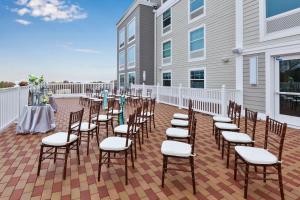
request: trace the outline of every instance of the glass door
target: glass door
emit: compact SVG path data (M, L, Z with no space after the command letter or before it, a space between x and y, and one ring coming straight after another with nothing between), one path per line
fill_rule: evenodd
M300 55L296 56L290 56L275 58L275 108L276 118L281 121L288 123L289 125L300 126Z

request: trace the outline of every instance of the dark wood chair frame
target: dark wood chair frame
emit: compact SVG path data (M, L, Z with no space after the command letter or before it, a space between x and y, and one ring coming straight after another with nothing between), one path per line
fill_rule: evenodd
M96 123L98 127L98 132L100 132L101 125L103 125L100 123L104 123L106 130L106 137L108 137L109 133L109 124L110 122L113 134L114 136L114 130L113 119L112 112L113 114L114 102L115 100L114 99L110 99L109 101L108 99L108 104L107 109L105 113L107 117L107 120L105 121L99 121L99 119L95 120L96 121L92 123ZM100 109L101 111L101 107L100 105ZM111 117L110 119L108 118Z
M144 144L144 131L146 131L146 135L147 139L149 137L148 130L148 119L147 115L149 106L149 103L146 99L144 102L143 100L142 107L142 111L141 113L137 113L138 116L137 116L139 120L138 122L140 125L141 132L142 136L142 144Z
M241 169L245 174L244 183L244 198L247 198L248 191L249 169L250 165L255 167L255 169L258 167L263 167L263 173L259 173L256 169L255 171L256 174L260 174L264 177L255 178L257 177L251 177L252 179L261 180L265 182L268 180L279 181L279 187L281 199L284 200L284 193L282 175L282 170L281 166L282 162L282 154L285 135L286 133L287 125L286 123L282 123L270 118L268 115L266 119L265 134L264 149L268 149L275 148L278 154L278 162L274 164L253 164L246 161L236 152L235 153L234 177L234 180L237 180L237 175L238 169L238 165L245 165L245 170ZM267 173L267 167L272 167L276 169L278 173ZM278 179L272 178L267 178L267 175L271 175L274 174L278 174ZM276 147L276 143L278 144Z
M196 133L196 129L197 119L194 119L192 127L192 130L190 139L189 144L193 145L192 146L192 149L191 156L187 157L171 156L167 155L163 155L163 159L162 176L162 186L164 189L164 186L165 172L166 174L168 170L180 171L187 172L191 172L192 177L193 193L196 194L196 187L195 178L194 167L195 169L194 162L194 157L195 157L194 153L195 139ZM175 165L186 165L187 163L183 161L184 162L169 162L168 159L171 158L180 159L184 160L188 159L190 164L191 170L182 169L178 168L168 168L168 164Z
M155 108L156 100L155 98L150 100L150 104L148 105L150 105L149 112L148 111L149 115L147 115L147 117L149 120L149 128L151 133L152 131L152 122L153 124L154 129L155 127Z
M66 179L67 163L68 158L70 150L76 150L77 154L77 161L79 166L80 164L79 143L80 128L84 111L84 109L81 110L76 112L72 112L70 113L68 129L67 143L66 144L61 146L57 146L47 145L42 143L41 145L39 159L37 174L38 177L40 174L41 167L42 161L46 160L47 159L53 159L55 164L57 159L58 160L64 160L63 179ZM78 135L78 138L72 142L68 142L70 141L70 135L74 133ZM64 158L60 158L56 155L64 155ZM59 152L59 150L66 150L63 152ZM77 128L76 132L72 128ZM49 148L45 151L44 150L45 148Z
M99 162L98 169L98 181L100 181L101 170L102 164L107 164L107 167L110 167L110 164L119 165L122 163L113 163L112 164L111 159L123 159L125 158L125 183L127 186L128 182L128 160L127 162L128 154L129 149L130 151L131 159L133 170L134 168L134 160L133 153L132 144L133 143L129 144L129 139L132 140L133 132L135 124L134 121L135 121L136 113L129 116L128 127L126 137L126 142L125 144L127 148L125 150L117 151L113 151L103 150L100 148ZM125 157L118 157L111 158L110 154L112 153L114 154L119 153L124 153L125 155Z
M221 134L222 142L222 159L224 159L224 154L226 150L227 155L226 166L228 169L229 165L230 155L233 150L234 153L234 148L230 148L238 145L241 146L250 146L254 147L255 143L256 124L257 122L257 112L256 112L249 110L246 107L245 112L245 129L243 133L251 135L252 142L236 142L228 141L224 138L223 138Z
M231 118L232 121L234 117L233 115L234 113L234 108L236 103L235 102L230 100L227 108L227 117ZM212 127L213 127L212 135L215 135L215 125L216 121L214 119L212 123ZM227 123L231 123L233 122L229 122Z
M187 127L180 126L174 125L172 125L172 127L177 128L189 128L189 124L190 124L192 119L192 115L194 112L191 106L188 111L188 120L179 119L177 120L188 121L189 122Z

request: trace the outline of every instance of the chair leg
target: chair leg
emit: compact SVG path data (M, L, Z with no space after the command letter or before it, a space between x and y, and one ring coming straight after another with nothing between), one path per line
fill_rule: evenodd
M144 144L144 126L143 122L141 126L142 132L142 144Z
M102 164L102 152L100 149L99 159L98 172L98 181L100 181L101 170Z
M66 146L65 158L64 167L63 177L64 181L66 178L67 164L68 157L69 151L69 146Z
M113 123L113 119L111 119L111 125L113 136L114 134L114 128Z
M147 138L149 138L148 133L148 123L146 119L145 123L146 129Z
M150 132L152 132L151 125L152 127L152 120L150 115L149 119L149 123L150 127L148 128L150 128Z
M193 188L193 193L196 194L196 188L195 181L194 166L194 158L192 155L190 158L191 172L192 176Z
M224 158L224 150L225 146L224 139L222 136L222 156L221 157L223 161Z
M162 174L162 187L164 187L164 183L165 173L165 169L166 165L165 167L166 163L166 158L167 157L163 156L163 161Z
M264 181L266 184L266 176L267 170L265 166L263 168L263 175Z
M131 150L130 149L131 153L131 159L133 170L134 168L134 162L133 149L132 144L130 148Z
M80 158L79 147L79 143L77 139L76 145L77 157L78 165L80 165Z
M216 134L215 133L215 128L214 123L215 123L213 119L212 129L213 127L212 131L212 135Z
M96 130L96 137L98 148L99 146L99 127L97 127Z
M281 164L279 164L278 169L278 177L280 190L281 198L281 200L284 200L285 199L284 194L283 184L282 175Z
M128 185L128 173L127 164L128 164L127 160L128 154L126 149L125 154L125 184Z
M229 141L227 144L227 160L226 167L229 168L230 152L231 143Z
M43 155L43 150L44 146L42 144L41 146L39 160L38 169L37 176L41 175L40 174L41 166Z
M152 118L153 116L153 122L154 128L156 128L155 121L155 117L153 113Z
M250 165L246 164L245 177L244 193L244 198L246 199L247 198L248 188L248 178L249 170L249 166Z
M134 136L134 143L135 155L135 159L137 159L137 154L136 141L136 133Z
M219 130L217 131L218 137L217 135L218 139L218 150L220 150L221 142L221 133L220 135L221 131Z
M238 157L237 153L235 153L235 157L234 170L234 180L236 180L237 174L237 165Z
M108 138L108 122L106 122L106 135Z
M142 150L141 143L140 132L138 130L138 134L137 132L138 136L139 146L140 150Z
M107 162L107 166L109 169L110 165L110 152L107 153L108 157Z
M56 163L57 153L57 149L58 148L54 147L54 163Z

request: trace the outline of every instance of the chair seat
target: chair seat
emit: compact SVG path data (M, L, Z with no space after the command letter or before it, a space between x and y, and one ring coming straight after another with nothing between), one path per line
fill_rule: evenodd
M222 134L223 137L226 141L238 143L251 143L252 141L251 137L247 134L243 133L232 132L228 131L223 131Z
M175 113L173 116L174 119L188 120L189 118L190 117L186 114L179 113Z
M127 124L123 125L120 125L114 128L114 132L117 133L123 134L127 134L128 126ZM133 132L136 133L139 129L139 127L136 127L136 131Z
M126 138L124 137L110 137L106 138L101 142L99 146L101 150L112 151L120 151L128 149L130 146L132 142L129 138L128 143L128 147L126 147Z
M170 137L185 138L189 137L189 131L185 129L177 128L168 128L166 131L166 135Z
M184 120L173 119L172 121L171 119L171 125L173 126L184 127L188 127L189 123L188 121Z
M251 164L268 165L272 164L276 164L278 162L278 158L270 152L265 149L261 148L252 147L240 146L236 146L235 149L236 152L246 161Z
M68 144L67 140L68 134L67 132L60 132L53 134L46 137L42 139L42 143L46 145L55 146L63 146ZM69 143L74 142L76 139L77 141L78 136L73 134L70 134Z
M121 113L121 111L119 110L113 110L112 113L113 111L113 115L117 115ZM110 111L110 113L111 113L111 112Z
M238 126L235 124L228 123L224 123L216 122L215 124L216 128L223 130L239 130Z
M137 100L141 98L139 97L132 97L133 100Z
M93 120L95 121L104 122L109 121L112 117L111 116L103 115L98 115L98 120L97 117L94 117Z
M163 155L174 156L183 157L187 157L191 156L191 145L183 142L173 141L167 140L163 142L161 148L161 152Z
M85 132L95 129L97 125L92 123L90 125L90 129L89 127L89 123L87 122L82 122L81 124L80 131ZM78 126L78 124L74 124L72 127L72 129L75 130L79 129L78 128L78 127L75 126ZM76 128L73 128L73 127L77 127Z
M216 122L222 122L227 123L232 122L232 119L228 117L219 115L215 116L214 115L213 120Z
M145 115L143 116L149 117L153 115L153 113L149 112L148 112L144 114L143 114L143 111L141 114L142 116Z

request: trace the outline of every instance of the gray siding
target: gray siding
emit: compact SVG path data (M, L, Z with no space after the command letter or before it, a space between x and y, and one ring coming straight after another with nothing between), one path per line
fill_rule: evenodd
M266 91L265 82L265 54L263 53L259 53L261 54L256 54L244 56L243 59L244 66L243 67L243 88L244 92L243 96L244 100L244 107L254 111L256 111L261 113L265 113L265 89ZM256 85L252 85L250 84L249 75L249 59L254 56L258 56L258 84Z
M206 88L220 88L222 84L226 84L227 88L235 88L235 57L232 52L232 50L235 46L235 1L217 0L206 0L206 16L196 21L189 24L188 21L188 0L182 0L172 7L172 32L165 36L161 35L161 15L157 19L157 81L161 83L161 73L166 70L172 70L172 85L177 86L180 84L187 87L189 86L189 70L193 68L206 68ZM204 24L206 28L206 59L202 61L190 62L188 60L188 31ZM161 43L168 39L172 39L172 65L168 66L161 66ZM227 64L221 60L226 57L230 60Z

